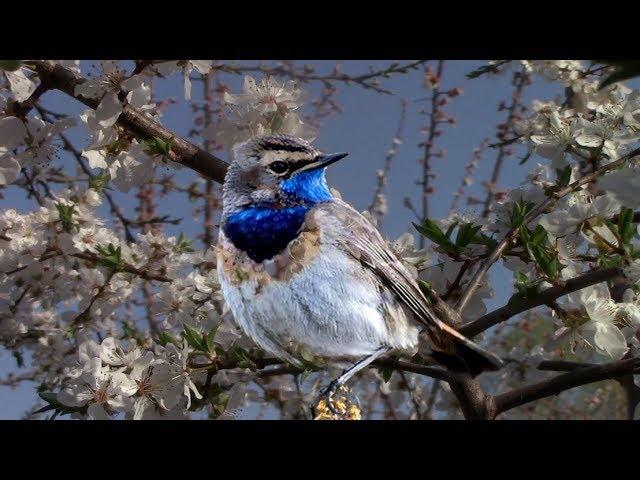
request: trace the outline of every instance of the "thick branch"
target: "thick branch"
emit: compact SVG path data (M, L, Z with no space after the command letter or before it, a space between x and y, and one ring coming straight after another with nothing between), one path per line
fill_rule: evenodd
M586 368L596 366L598 364L576 362L560 360L551 360L549 361L542 361L538 364L537 369L544 371L561 371L565 372L569 371L573 371L579 368Z
M493 405L495 416L506 411L533 401L555 395L572 388L608 379L615 379L621 376L636 373L640 370L640 358L632 358L584 368L577 368L571 371L540 382L518 388L493 397Z
M625 392L627 399L627 417L629 420L633 420L636 409L640 401L640 388L635 383L633 374L627 374L614 379L621 385ZM560 360L558 361L542 361L538 366L538 370L557 371L573 371L577 369L596 366L594 364L565 361Z
M551 287L541 292L535 297L516 303L506 305L462 326L459 331L466 336L471 338L495 325L505 321L518 314L539 306L544 305L560 297L570 293L623 275L622 269L618 267L609 267L600 269L583 274L567 281L562 285Z
M158 137L164 140L173 139L171 148L175 156L175 161L202 174L204 177L212 179L219 183L223 182L228 164L221 159L207 152L175 134L130 105L126 104L117 122L133 133L146 138ZM88 98L75 94L75 87L87 80L80 75L52 61L40 60L29 60L26 65L33 67L41 78L41 81L46 81L48 86L63 92L93 109L97 108L100 100Z

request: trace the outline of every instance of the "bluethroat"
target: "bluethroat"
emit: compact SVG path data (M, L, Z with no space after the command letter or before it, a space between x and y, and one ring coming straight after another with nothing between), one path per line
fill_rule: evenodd
M484 370L494 370L503 366L500 358L482 348L436 317L417 282L389 248L374 225L347 203L332 195L325 178L326 167L348 155L344 153L324 154L302 139L281 135L270 135L251 139L233 148L234 159L227 172L223 189L223 210L217 249L217 263L222 292L239 326L258 346L294 366L300 366L311 357L327 364L346 368L343 374L322 391L329 397L353 375L381 356L389 353L416 350L420 331L426 330L432 344L433 358L445 365L460 365L474 375ZM454 358L457 362L444 362L444 358Z

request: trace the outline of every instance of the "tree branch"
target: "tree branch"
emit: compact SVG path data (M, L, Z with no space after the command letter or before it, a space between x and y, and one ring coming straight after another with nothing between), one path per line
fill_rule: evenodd
M464 324L459 330L464 335L471 338L493 326L503 322L518 314L539 306L544 305L558 298L570 293L623 275L623 270L618 267L611 267L609 268L603 268L586 273L566 281L563 285L554 286L541 292L536 296L518 303L508 304L477 319Z
M524 226L545 212L553 206L557 200L578 189L584 185L592 182L602 175L623 165L630 159L636 156L640 155L640 148L637 148L615 161L605 165L594 171L584 176L565 187L556 191L530 211L525 217L522 223ZM478 270L472 279L463 295L456 305L457 310L462 312L474 293L481 285L487 272L490 268L502 255L511 243L517 237L519 230L518 226L510 229L501 242L497 245L489 256Z
M331 74L327 75L320 75L305 71L298 72L284 65L280 65L273 67L269 67L265 65L247 66L221 65L215 65L213 69L231 73L259 72L268 75L277 75L286 76L300 81L304 83L311 81L318 81L322 82L326 85L332 82L343 82L348 85L353 84L384 94L394 94L389 90L379 87L375 80L380 77L386 78L395 73L406 73L412 69L416 69L428 60L418 60L404 64L392 63L389 67L373 70L365 74L353 76L335 71Z
M506 121L498 127L497 137L500 142L497 146L498 148L498 153L490 181L487 186L487 195L483 207L482 218L488 217L493 203L495 199L495 192L500 176L505 157L509 155L508 143L504 141L508 133L512 131L514 127L514 123L518 116L518 110L524 89L529 80L529 75L522 71L515 71L513 81L514 89L512 95L512 102L509 107Z
M537 400L558 394L566 390L580 386L608 379L615 379L621 376L640 372L640 358L637 357L583 368L576 368L569 372L532 384L517 388L499 395L492 397L491 401L494 417L508 410Z
M379 359L373 362L372 365L382 367L386 367L414 373L449 382L453 378L453 374L442 368L417 364L401 360L390 358L385 358L383 359Z
M219 183L223 183L228 163L196 146L159 124L131 105L125 104L117 123L135 134L147 138L157 137L166 141L173 139L171 149L175 156L172 160L194 170L202 175ZM93 109L97 108L99 100L94 99L75 94L75 87L87 81L84 77L54 62L45 60L29 60L25 66L35 69L42 81L46 81L51 88L59 90L74 98Z
M128 242L133 243L136 241L129 227L131 221L125 217L109 192L105 190L101 191L109 204L112 212L119 220L122 224L125 233L125 237ZM83 172L91 179L95 177L91 170L86 164L82 157L82 153L71 143L64 133L60 132L58 136L62 141L64 149L73 155ZM50 115L52 114L37 104L34 106L44 121L51 121Z

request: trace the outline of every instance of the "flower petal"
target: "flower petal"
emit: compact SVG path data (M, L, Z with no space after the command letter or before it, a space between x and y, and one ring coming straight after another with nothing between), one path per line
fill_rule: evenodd
M19 102L27 100L36 89L36 84L26 77L26 76L22 70L18 70L13 72L6 71L4 72L10 84L10 87L15 99Z
M84 150L81 155L88 159L91 168L101 168L105 169L109 167L108 166L105 160L105 155L101 151L97 150Z
M6 185L11 183L15 181L21 170L21 167L18 161L9 154L4 154L0 159L0 185Z
M603 139L601 136L590 134L581 134L576 137L576 142L581 145L587 147L595 148L599 147L603 145Z
M115 124L122 111L122 105L116 93L108 93L107 92L98 106L95 113L98 124L103 128L111 127Z
M16 117L11 116L0 119L0 146L5 147L8 149L14 148L24 143L24 142L28 135L27 129L23 121L22 121Z

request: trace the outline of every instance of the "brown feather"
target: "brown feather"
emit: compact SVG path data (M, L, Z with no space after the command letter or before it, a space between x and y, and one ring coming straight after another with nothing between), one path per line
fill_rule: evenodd
M435 352L434 359L451 368L463 367L474 375L484 370L497 370L504 364L500 358L484 349L439 319L434 313L418 284L401 262L390 249L375 227L363 216L346 203L337 199L322 207L330 216L334 216L342 225L347 225L348 230L342 233L332 232L339 247L346 251L354 258L360 261L362 265L373 271L383 284L393 292L398 300L411 310L415 319L425 326L434 344Z

